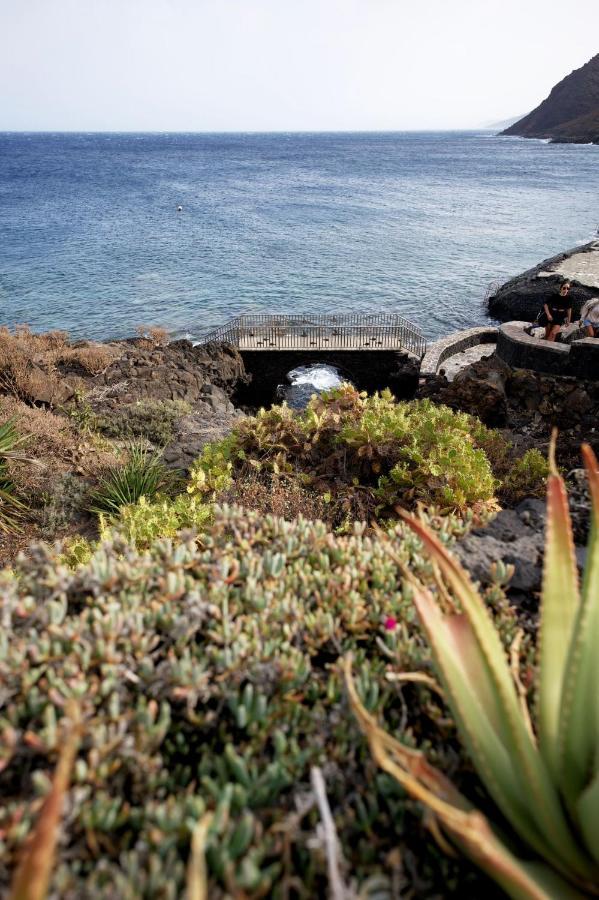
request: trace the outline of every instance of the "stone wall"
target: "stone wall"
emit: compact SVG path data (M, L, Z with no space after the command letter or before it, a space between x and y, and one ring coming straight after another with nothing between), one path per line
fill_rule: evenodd
M591 338L576 340L569 344L546 341L537 337L530 337L524 330L527 322L508 322L500 327L497 340L497 356L513 368L528 369L547 374L562 376L571 376L584 380L595 381L599 380L599 340Z
M498 328L490 326L482 326L456 332L429 345L422 361L421 370L421 376L435 375L444 361L477 345L496 343Z

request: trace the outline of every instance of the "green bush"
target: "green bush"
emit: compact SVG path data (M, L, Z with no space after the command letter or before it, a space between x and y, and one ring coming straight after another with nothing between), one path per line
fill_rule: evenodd
M164 447L173 439L175 422L191 412L191 406L183 400L141 400L135 403L129 404L109 416L105 415L97 417L97 427L106 437L124 439L145 438L157 446Z
M152 451L139 444L134 444L129 448L128 461L123 465L114 469L102 479L99 486L90 496L90 511L110 517L118 516L122 507L137 503L142 497L151 500L162 494L173 492L180 482L179 477L165 466L160 453Z
M197 532L204 528L210 521L212 516L212 506L201 502L198 498L183 493L173 498L162 497L150 502L143 495L137 503L122 507L117 518L106 518L101 515L100 536L105 540L115 535L120 536L140 549L147 548L158 539L173 539L184 529L192 529Z
M320 765L351 882L363 898L481 896L486 887L460 861L445 860L421 822L417 808L386 774L378 772L347 708L339 659L351 649L364 702L410 742L426 746L428 755L463 785L472 778L458 748L455 730L435 693L424 684L400 683L394 676L403 670L430 671L429 652L416 624L409 590L402 588L401 563L429 584L433 574L414 537L398 527L391 536L396 558L389 556L383 539L366 537L360 525L351 536L336 538L322 525L299 520L292 523L224 507L198 542L158 542L141 554L119 539L96 550L90 562L71 571L59 564L54 549L38 547L16 565L15 576L1 576L3 628L0 634L0 836L0 895L5 893L13 867L48 788L61 740L66 700L77 698L84 724L50 895L63 898L175 898L183 895L191 832L206 809L215 813L208 837L209 896L218 900L230 897L314 898L328 894L326 858L319 837L319 812L310 791L310 766ZM505 641L511 641L517 623L498 595L493 601Z
M497 483L482 444L489 434L488 430L473 418L427 401L396 402L389 391L369 397L346 385L341 388L313 398L304 412L299 413L283 405L260 411L257 416L242 420L222 443L208 447L192 469L190 489L203 493L210 489L217 493L220 487L257 471L296 479L330 498L339 521L343 521L350 512L354 520L394 515L396 504L413 507L419 502L445 509L462 510L492 501Z
M501 491L501 496L507 500L514 503L528 497L543 497L546 489L546 484L549 473L549 466L546 458L538 449L529 449L523 457L515 461L503 480Z

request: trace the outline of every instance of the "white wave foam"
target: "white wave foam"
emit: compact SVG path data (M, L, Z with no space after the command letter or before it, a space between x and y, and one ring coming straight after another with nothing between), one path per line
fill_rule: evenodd
M342 385L342 379L335 368L324 364L318 364L311 366L303 366L291 371L288 376L291 385L311 385L318 391L322 391Z

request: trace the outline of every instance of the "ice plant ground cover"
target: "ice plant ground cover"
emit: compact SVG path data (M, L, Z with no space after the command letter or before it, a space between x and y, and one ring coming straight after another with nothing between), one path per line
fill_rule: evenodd
M351 660L346 660L346 672L352 705L379 765L430 810L444 833L517 900L552 900L599 895L599 617L599 468L591 448L582 446L592 500L592 520L583 581L579 587L565 486L553 463L547 490L547 526L534 707L531 711L514 659L511 665L488 609L464 570L423 523L406 514L409 525L420 538L431 561L441 571L446 588L434 592L411 571L405 572L445 695L470 758L499 812L486 818L452 782L420 754L383 731L361 700L351 675Z
M327 855L319 837L321 816L313 795L311 769L320 766L341 847L345 880L360 897L385 898L400 888L417 896L480 896L481 882L474 869L459 860L446 860L422 823L418 807L374 762L347 705L340 660L351 650L358 666L360 691L370 712L384 715L414 746L424 744L435 763L451 772L464 789L473 780L472 768L460 751L454 725L428 682L404 684L389 677L405 668L430 674L431 659L397 562L389 556L381 539L358 525L350 536L333 536L323 524L279 519L223 507L200 538L157 541L141 553L120 538L96 550L90 561L74 570L61 564L57 549L39 547L1 579L2 615L0 634L0 892L5 895L49 794L61 749L72 735L70 703L78 704L80 730L48 894L66 900L84 897L180 897L185 889L192 837L208 812L213 816L204 841L210 897L314 897L328 894ZM391 531L399 559L426 583L434 583L434 571L422 554L419 540L403 525ZM519 624L498 587L487 595L507 646L512 642ZM442 542L450 543L461 523L450 516L438 523Z

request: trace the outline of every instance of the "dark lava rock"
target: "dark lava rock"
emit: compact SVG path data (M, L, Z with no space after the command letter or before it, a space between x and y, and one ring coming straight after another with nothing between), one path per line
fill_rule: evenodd
M553 271L556 266L575 254L591 252L596 252L599 244L595 241L559 254L543 261L530 269L504 283L488 300L488 311L490 316L501 321L534 321L545 302L557 293L564 280L564 275ZM570 294L574 319L578 318L583 304L589 299L597 296L597 290L572 279Z
M90 399L95 407L105 413L122 405L143 399L158 400L183 400L193 405L198 402L205 402L212 389L230 396L239 382L244 382L247 378L241 356L236 349L227 344L215 344L194 347L189 341L183 340L173 342L164 346L148 346L147 341L123 341L124 353L100 375L93 379L89 386L93 390Z
M453 409L463 411L476 416L487 425L496 426L506 422L508 405L505 387L509 369L501 360L494 356L484 358L461 370L450 383L441 375L430 377L419 389L417 395L420 398L428 397Z
M523 369L512 369L494 355L482 359L460 372L460 377L450 383L441 375L431 376L420 385L417 396L445 404L454 409L476 415L488 425L501 426L504 434L514 444L518 456L535 447L546 454L552 427L558 427L558 464L568 470L580 467L580 444L586 440L599 455L599 382L582 381L572 377L550 375Z
M487 527L472 531L457 543L454 549L455 553L475 581L486 587L492 583L494 563L500 561L514 569L506 589L508 599L518 609L523 625L533 631L538 623L538 608L542 584L546 515L545 502L537 499L526 499L514 509L502 510ZM586 548L579 543L587 538L589 517L588 495L583 487L579 494L569 484L577 566L581 575L586 559Z
M217 411L209 403L202 404L203 409L197 409L194 413L184 417L177 422L175 428L175 436L163 451L163 459L170 468L181 470L186 476L191 466L200 454L207 443L220 440L230 432L242 414L233 408L231 404L225 410L224 406Z
M490 583L493 564L498 561L515 568L508 590L531 594L540 591L544 542L545 504L542 500L528 499L514 509L502 510L487 527L473 531L456 544L456 554L475 580L485 585Z

